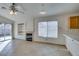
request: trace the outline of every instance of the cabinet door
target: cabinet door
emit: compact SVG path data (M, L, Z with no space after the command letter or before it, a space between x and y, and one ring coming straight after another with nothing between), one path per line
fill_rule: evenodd
M79 30L79 15L78 17L77 24Z
M70 17L70 29L77 29L77 17L75 15L74 17Z

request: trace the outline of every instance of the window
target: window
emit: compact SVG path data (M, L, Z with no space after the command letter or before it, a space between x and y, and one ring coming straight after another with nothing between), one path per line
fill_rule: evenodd
M39 36L43 37L47 37L47 22L40 22L38 25L38 30Z
M41 38L42 37L55 38L59 37L58 36L58 22L56 21L49 21L47 22L39 22L38 25L38 34Z
M24 23L20 23L19 25L18 23L18 34L21 35L24 33Z

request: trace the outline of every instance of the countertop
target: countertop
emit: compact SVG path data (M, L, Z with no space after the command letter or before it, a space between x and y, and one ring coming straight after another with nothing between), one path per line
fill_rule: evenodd
M79 41L79 35L75 35L69 34L63 34L64 36L75 40Z

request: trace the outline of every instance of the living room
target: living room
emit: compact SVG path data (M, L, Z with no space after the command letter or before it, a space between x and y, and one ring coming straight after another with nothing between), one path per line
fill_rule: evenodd
M78 38L79 34L79 19L78 21L79 17L79 3L0 3L0 22L1 26L0 31L1 29L0 35L1 33L0 38L1 36L0 40L2 40L1 47L2 48L0 54L0 55L5 56L78 56L79 54L78 49L79 51L79 45L78 47L79 41L78 43L79 37ZM7 42L7 44L4 43ZM5 25L8 24L7 26ZM7 38L8 35L8 40ZM3 45L3 49L2 47Z

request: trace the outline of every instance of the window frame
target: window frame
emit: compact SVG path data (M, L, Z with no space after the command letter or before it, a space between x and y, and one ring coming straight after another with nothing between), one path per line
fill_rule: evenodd
M48 22L54 21L52 20L50 21L42 21L38 22L38 24L41 22L47 22L47 37L45 37L39 36L39 24L38 26L38 36L39 38L43 38L47 39L56 38L54 39L58 38L58 31L59 33L58 26L58 21L57 20L53 20L57 22L57 37L48 37Z

